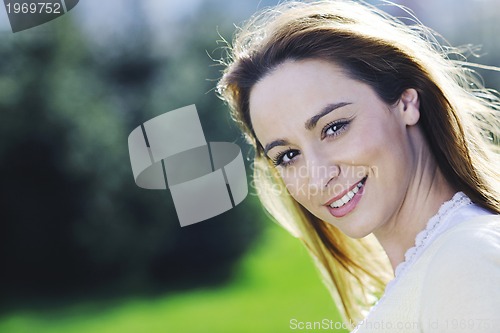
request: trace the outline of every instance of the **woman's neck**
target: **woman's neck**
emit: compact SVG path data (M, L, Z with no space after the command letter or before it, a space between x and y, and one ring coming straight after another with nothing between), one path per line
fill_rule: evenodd
M445 178L430 153L428 154L419 154L416 170L400 209L396 212L390 220L374 232L374 234L384 249L390 261L393 271L403 261L406 251L415 245L415 238L420 231L424 230L430 218L436 214L443 203L451 199L454 194L458 191L452 187Z

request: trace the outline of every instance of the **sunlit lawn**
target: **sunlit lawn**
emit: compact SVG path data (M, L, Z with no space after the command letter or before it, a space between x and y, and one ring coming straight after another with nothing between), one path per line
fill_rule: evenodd
M75 333L126 332L221 333L245 333L314 331L308 330L291 329L290 320L295 318L299 321L320 321L324 319L340 322L339 316L308 255L302 245L277 226L270 225L263 238L243 260L236 278L226 286L213 289L196 290L177 294L169 294L151 299L125 299L104 310L89 302L73 305L62 310L43 314L35 312L17 312L4 315L0 320L0 332L10 333L33 332L39 333L48 332ZM318 331L341 332L345 331L333 329L324 329Z

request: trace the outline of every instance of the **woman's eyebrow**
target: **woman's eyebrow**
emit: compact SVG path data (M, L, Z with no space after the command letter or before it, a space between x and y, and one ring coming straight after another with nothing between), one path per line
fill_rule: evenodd
M338 103L333 103L329 104L322 108L320 112L312 117L306 121L305 125L306 129L310 130L314 128L319 120L331 112L339 108L352 104L351 102L342 102ZM267 156L268 151L277 146L283 146L290 145L288 141L283 139L278 139L266 144L264 148L264 152Z
M323 117L333 111L344 106L352 104L353 103L347 102L341 102L339 103L334 103L326 105L319 113L315 115L305 122L305 129L310 130L314 129L318 121Z
M264 149L264 152L267 156L268 151L277 146L284 146L289 145L288 141L281 139L277 139L279 140L275 140L267 144Z

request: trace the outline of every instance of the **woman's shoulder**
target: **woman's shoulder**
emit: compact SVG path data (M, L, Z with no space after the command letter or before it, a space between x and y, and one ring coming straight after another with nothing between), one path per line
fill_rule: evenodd
M491 214L472 217L465 220L444 232L431 246L427 257L428 263L423 282L422 297L422 318L438 323L441 332L500 332L500 321L497 312L500 307L500 246L500 215ZM463 327L457 327L454 323L465 323Z
M432 273L434 271L449 275L461 273L465 270L470 270L472 267L487 266L491 269L497 269L500 273L500 215L494 214L470 217L442 233L429 247L427 257L429 271L430 277L438 277L440 276Z
M448 254L453 253L458 253L462 252L473 255L481 251L493 251L500 255L500 215L496 214L489 214L470 217L448 229L432 244L434 249L432 255L435 259L439 259L443 256L448 259Z

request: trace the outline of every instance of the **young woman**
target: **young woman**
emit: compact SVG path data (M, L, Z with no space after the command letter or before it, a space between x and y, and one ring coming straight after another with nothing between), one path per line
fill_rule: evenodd
M500 103L494 91L484 89L465 64L447 57L458 50L440 47L429 30L420 25L408 26L369 5L345 1L322 1L303 3L286 3L257 15L238 32L218 88L248 140L255 148L255 181L262 203L276 220L302 241L311 253L347 322L358 332L500 332L500 327L500 190L499 157Z

